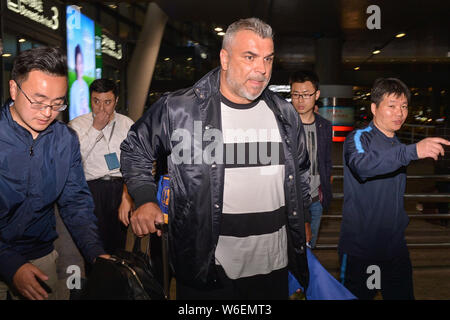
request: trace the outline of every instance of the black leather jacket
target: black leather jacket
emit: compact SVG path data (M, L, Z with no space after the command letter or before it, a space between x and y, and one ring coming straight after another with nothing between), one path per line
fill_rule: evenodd
M152 175L153 162L162 159L167 161L171 190L169 206L169 244L170 256L177 280L191 286L200 288L214 285L216 281L215 260L214 253L218 241L223 200L224 178L224 164L209 164L205 163L197 164L199 159L194 159L212 142L208 141L202 142L202 137L208 130L221 128L220 91L220 68L208 73L192 87L164 95L133 125L121 146L121 170L130 194L135 199L136 208L147 202L156 202L157 183ZM306 257L304 215L310 203L308 175L309 164L304 131L297 112L290 104L266 88L261 95L275 115L283 142L285 157L285 189L287 216L289 270L303 286L307 287L309 276ZM171 141L172 133L177 129L185 130L191 135L191 148L183 151L190 153L191 163L176 164L170 155L179 140Z

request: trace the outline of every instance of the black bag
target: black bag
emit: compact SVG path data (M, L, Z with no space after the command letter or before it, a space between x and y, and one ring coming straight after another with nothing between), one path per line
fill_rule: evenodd
M92 300L165 300L169 296L165 294L163 287L157 278L152 264L148 250L144 253L138 249L135 243L133 247L132 252L124 250L119 251L109 259L97 258L90 272L88 281L81 299Z

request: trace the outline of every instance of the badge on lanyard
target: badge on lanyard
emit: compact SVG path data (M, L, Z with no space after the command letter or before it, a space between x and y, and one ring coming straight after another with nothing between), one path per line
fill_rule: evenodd
M112 170L120 168L120 165L116 152L112 152L114 153L105 154L104 156L109 170Z

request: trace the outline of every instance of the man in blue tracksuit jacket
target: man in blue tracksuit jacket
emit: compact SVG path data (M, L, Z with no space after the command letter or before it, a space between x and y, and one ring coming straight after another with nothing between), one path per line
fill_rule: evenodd
M100 241L93 212L94 204L84 176L77 134L61 122L55 120L56 116L67 107L65 100L67 88L67 60L62 51L56 48L42 47L24 51L17 56L12 69L9 87L12 100L0 108L0 300L6 299L8 291L12 298L24 298L37 300L58 298L56 291L57 285L56 260L58 255L54 249L53 242L57 237L54 204L58 205L61 217L82 253L90 263L98 256L107 257Z
M342 271L341 276L345 286L360 299L373 299L377 288L381 290L384 299L414 299L411 264L405 238L405 232L409 219L404 209L404 195L406 184L406 166L413 160L430 157L436 160L439 154L444 155L442 144L450 145L449 141L439 138L426 138L416 144L405 145L401 143L395 135L396 131L400 129L407 116L410 93L406 85L397 78L376 79L371 93L373 120L366 128L353 131L348 135L344 144L343 158L344 168L344 194L343 217L339 245Z

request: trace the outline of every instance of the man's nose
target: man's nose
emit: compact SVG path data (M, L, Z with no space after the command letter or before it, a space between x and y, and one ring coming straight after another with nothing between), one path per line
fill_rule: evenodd
M406 110L404 108L400 107L399 107L397 108L396 109L396 114L399 116L403 117L405 114Z
M260 72L258 73L265 74L266 72L266 67L264 59L254 59L256 60L255 65L255 71Z
M53 111L51 106L45 106L43 110L40 112L48 118L50 118L52 114Z

